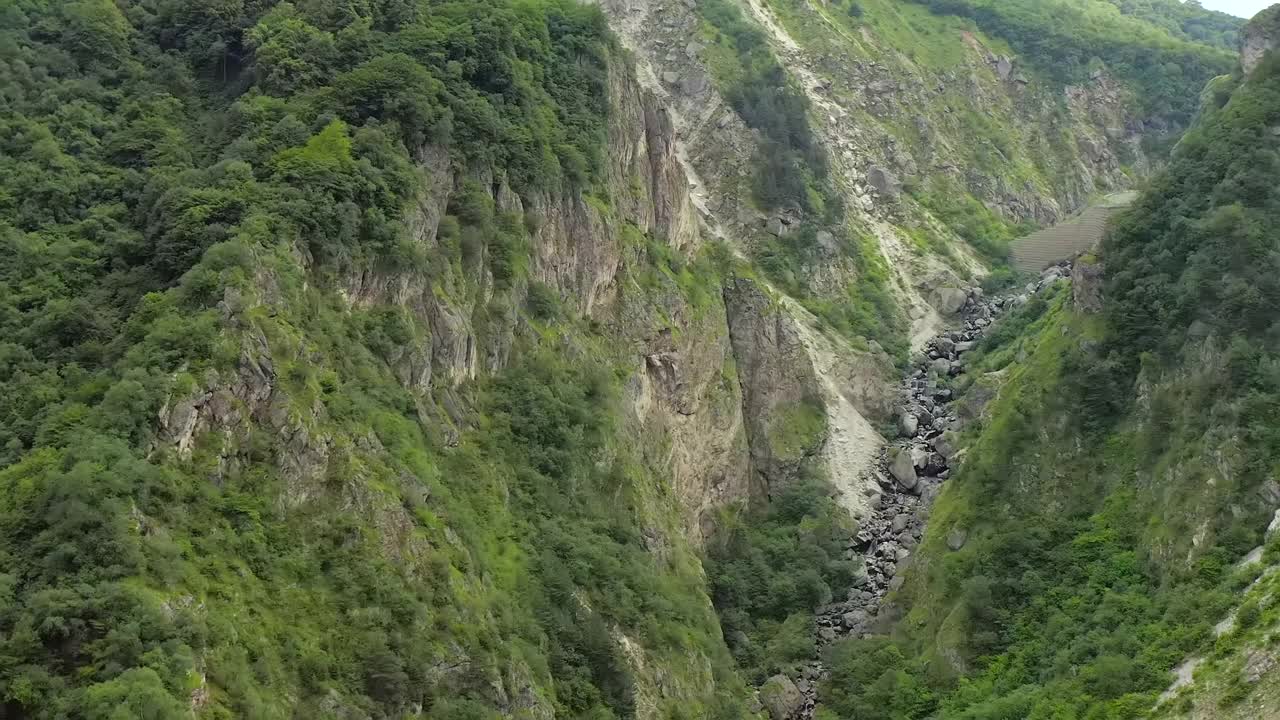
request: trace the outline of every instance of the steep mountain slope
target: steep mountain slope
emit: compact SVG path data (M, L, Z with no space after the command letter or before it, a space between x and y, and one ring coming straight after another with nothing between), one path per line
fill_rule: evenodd
M710 510L752 497L738 363L766 362L776 336L731 341L720 279L732 262L701 241L664 112L638 87L597 12L570 4L391 4L353 14L323 5L213 5L89 2L8 5L4 18L3 324L3 667L0 673L6 716L305 717L671 716L677 712L736 715L745 691L720 638L694 550ZM755 452L789 473L821 442L822 416L770 453L767 417ZM803 390L772 378L779 413L801 413ZM769 322L767 301L744 324Z
M979 348L968 374L986 380L980 420L966 430L966 462L942 494L902 590L881 622L889 637L851 642L834 653L837 680L873 665L856 687L828 685L829 707L840 717L857 708L888 708L857 717L1033 718L1127 718L1147 716L1188 655L1207 660L1183 667L1181 688L1165 696L1160 716L1267 717L1274 712L1274 597L1270 567L1280 486L1276 482L1275 405L1275 233L1280 152L1275 135L1280 109L1273 7L1244 31L1257 52L1245 54L1243 68L1212 83L1197 121L1131 210L1122 214L1097 257L1084 257L1056 299L1023 307Z

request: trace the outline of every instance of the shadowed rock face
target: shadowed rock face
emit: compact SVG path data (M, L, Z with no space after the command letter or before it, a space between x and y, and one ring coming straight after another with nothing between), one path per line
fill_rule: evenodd
M803 459L817 450L823 438L817 438L813 446L791 453L774 445L774 424L784 422L785 409L796 407L819 396L817 378L793 319L751 279L738 278L731 281L724 290L729 332L743 390L743 412L750 446L752 487L755 492L765 494L772 488L795 479Z

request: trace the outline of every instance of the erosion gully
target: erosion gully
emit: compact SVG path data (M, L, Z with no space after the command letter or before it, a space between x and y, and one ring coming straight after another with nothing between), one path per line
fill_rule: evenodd
M901 586L905 569L923 534L930 506L961 455L945 431L959 428L950 381L966 372L965 357L1000 315L1070 274L1070 264L1060 263L1045 270L1039 279L1012 293L987 298L978 288L971 289L954 326L926 342L923 352L912 361L899 388L901 401L898 419L898 438L882 449L877 466L871 471L882 492L872 499L872 514L861 523L846 547L849 558L862 557L865 570L846 591L844 599L816 609L815 628L818 657L803 666L794 684L798 702L781 715L793 720L810 720L815 712L818 685L829 676L821 655L827 646L843 638L871 636L885 596ZM956 551L967 541L963 530L950 533L945 542Z

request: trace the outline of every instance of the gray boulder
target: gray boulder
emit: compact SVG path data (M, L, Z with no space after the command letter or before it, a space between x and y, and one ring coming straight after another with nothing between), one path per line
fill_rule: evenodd
M768 711L772 720L791 720L797 716L804 706L804 697L800 690L790 678L782 674L778 674L768 679L760 691L760 698L762 703Z
M849 629L853 629L858 627L865 623L868 617L866 612L862 610L855 610L845 613L842 617L842 622L845 627Z
M962 528L956 527L948 532L946 538L946 542L949 549L953 551L961 550L967 541L967 531Z
M1008 80L1013 70L1013 64L1011 58L1002 55L997 59L996 70L1001 80Z
M961 289L952 287L943 287L936 290L936 307L942 314L952 315L960 311L964 306L968 298L967 292Z
M935 451L945 459L950 460L955 454L955 449L952 438L945 432L943 435L933 440L933 444Z
M890 473L901 486L908 490L916 487L918 480L911 451L907 448L900 448L895 453L889 469Z
M894 199L900 195L902 187L901 182L893 172L887 168L876 165L869 168L867 175L867 181L880 195Z
M904 410L899 416L898 423L899 432L903 437L910 438L915 436L919 426L919 418L915 415Z
M892 532L897 533L901 532L907 528L910 523L910 516L904 513L900 513L893 518L891 526Z

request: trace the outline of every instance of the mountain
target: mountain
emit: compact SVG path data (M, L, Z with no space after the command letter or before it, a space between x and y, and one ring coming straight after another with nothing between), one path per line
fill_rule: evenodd
M1222 16L1178 3L733 0L297 0L14 0L0 9L0 718L463 718L1132 717L1152 707L1175 665L1210 651L1207 618L1227 614L1262 567L1232 572L1236 558L1258 545L1280 492L1270 477L1271 350L1268 223L1275 183L1270 10L1244 29ZM1136 186L1144 190L1096 255L1075 261L1072 284L1021 276L1009 263L1010 241ZM1272 619L1262 574L1196 684L1165 711L1266 702L1230 663L1260 668ZM887 576L858 540L897 503L917 508L921 541ZM897 435L950 446L945 472L904 490L884 473ZM938 422L906 432L902 391L938 394ZM877 590L838 634L820 623L858 587ZM1242 33L1244 70L1235 61L1233 33Z

